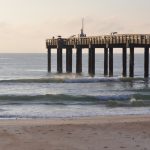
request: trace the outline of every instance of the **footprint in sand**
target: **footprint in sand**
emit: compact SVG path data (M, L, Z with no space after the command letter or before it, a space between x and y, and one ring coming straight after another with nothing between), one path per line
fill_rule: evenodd
M136 145L136 147L140 147L140 145Z
M73 134L70 132L68 133L66 134Z
M108 146L104 146L105 149L110 148Z
M56 131L54 130L47 130L51 132Z
M121 149L124 149L128 147L120 146Z
M15 133L18 134L23 134L21 133L17 132L19 133Z

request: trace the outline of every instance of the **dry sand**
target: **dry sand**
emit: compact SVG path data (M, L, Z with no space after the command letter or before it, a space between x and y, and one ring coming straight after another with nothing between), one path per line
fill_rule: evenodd
M150 116L110 116L108 117L96 117L75 119L71 119L35 120L0 120L0 150L150 150Z

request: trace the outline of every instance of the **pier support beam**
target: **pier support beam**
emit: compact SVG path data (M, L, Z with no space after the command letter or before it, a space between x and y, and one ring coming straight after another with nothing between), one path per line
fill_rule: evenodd
M104 76L107 76L108 74L108 48L104 48Z
M62 48L60 47L58 47L57 52L57 71L58 73L62 73Z
M95 74L95 48L94 47L90 47L89 50L89 59L88 57L89 65L89 70L88 68L89 75L94 76Z
M144 56L144 77L147 78L149 77L149 47L145 47Z
M109 50L109 76L112 77L113 75L113 47L110 47Z
M122 76L125 77L127 76L127 48L125 47L123 47L122 58L122 68L123 68L122 72Z
M73 48L69 47L67 48L66 49L66 72L68 73L72 73L72 49Z
M82 48L81 47L77 47L76 58L76 73L80 73L78 74L82 73Z
M47 53L48 59L47 57L48 61L48 72L51 72L51 48L48 48L48 55Z
M134 47L130 47L130 53L129 66L129 77L134 77Z

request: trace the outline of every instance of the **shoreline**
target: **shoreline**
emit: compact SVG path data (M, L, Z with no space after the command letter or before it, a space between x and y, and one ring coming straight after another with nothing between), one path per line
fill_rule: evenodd
M0 150L32 150L89 150L120 150L124 149L131 150L135 149L136 150L148 150L150 146L150 115L127 115L125 116L106 116L86 117L80 118L42 119L28 119L6 120L0 120Z
M69 117L61 117L43 118L9 118L1 118L0 121L0 126L1 126L3 122L15 124L16 122L19 123L23 123L27 122L27 123L31 122L36 123L44 123L60 125L63 123L64 124L68 122L74 124L79 124L84 123L93 124L95 123L91 121L96 121L98 123L109 123L110 120L113 123L123 123L125 121L129 122L133 122L140 121L140 122L144 121L150 121L150 114L142 115L144 114L133 114L129 115L124 114L122 115L103 115L93 116Z

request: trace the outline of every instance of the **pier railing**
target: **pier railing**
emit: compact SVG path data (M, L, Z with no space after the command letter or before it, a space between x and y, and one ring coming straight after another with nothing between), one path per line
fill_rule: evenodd
M96 45L107 44L105 45L114 44L127 44L128 47L130 43L131 44L140 44L144 45L145 44L149 44L150 46L150 34L136 34L118 35L119 34L111 36L112 35L96 36L87 37L77 38L69 38L67 39L63 38L54 39L56 38L51 39L47 39L46 42L47 47L51 46L53 47L57 47L60 42L65 49L65 46L72 46L79 45L86 46L92 44L92 45Z
M118 34L114 35L110 35L94 36L84 37L80 37L60 38L62 37L57 38L47 39L46 42L46 46L48 50L48 71L51 72L51 49L56 48L57 50L57 69L58 73L62 73L62 49L66 48L66 71L68 72L72 72L72 49L75 48L77 49L76 58L76 72L81 74L82 70L82 49L85 48L89 48L89 74L94 75L95 73L95 48L104 48L104 74L105 76L110 75L108 76L113 76L113 48L122 48L122 66L123 70L122 73L123 77L127 77L127 48L130 48L129 71L129 77L134 77L134 49L138 47L143 48L145 49L144 54L144 77L148 77L149 75L149 56L150 38L150 34Z

